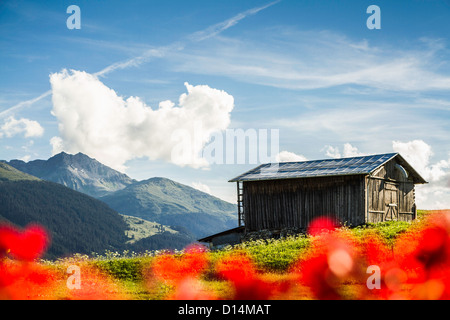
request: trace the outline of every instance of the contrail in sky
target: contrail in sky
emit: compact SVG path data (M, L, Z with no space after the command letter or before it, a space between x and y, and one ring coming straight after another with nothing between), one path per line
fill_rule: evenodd
M187 44L193 42L199 42L211 38L232 27L238 23L238 22L247 17L255 14L281 1L282 0L278 0L259 7L253 8L238 14L231 18L211 26L203 30L194 33L186 37L185 41L178 41L168 46L164 46L156 49L152 49L145 51L142 55L120 62L115 63L93 74L97 76L102 76L115 70L120 69L124 69L133 66L137 66L145 62L154 57L163 57L166 52L180 51L184 49Z
M37 97L29 100L23 101L1 112L0 113L0 118L3 118L7 116L13 112L13 111L18 110L24 107L30 106L36 102L50 95L51 94L51 90L49 90Z
M199 42L214 37L224 31L234 26L247 17L254 15L263 10L276 4L282 0L276 0L265 5L247 10L236 15L231 18L211 26L210 26L203 30L195 32L187 36L184 40L173 43L167 46L164 46L148 50L139 56L123 61L114 63L95 73L92 75L99 76L103 76L116 70L139 66L143 63L147 62L152 58L159 58L164 56L166 52L180 51L184 49L187 44L195 42ZM13 112L29 106L51 95L51 90L49 90L35 98L21 102L5 110L0 112L0 118L3 118L9 115Z

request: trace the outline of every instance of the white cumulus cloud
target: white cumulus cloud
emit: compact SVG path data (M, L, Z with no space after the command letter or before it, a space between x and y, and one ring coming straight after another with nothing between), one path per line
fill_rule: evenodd
M416 186L416 203L420 209L446 209L450 208L450 159L446 160L440 160L433 163L432 160L433 154L432 147L422 140L414 140L406 142L393 141L392 146L394 151L400 153L416 170L423 178L430 183Z
M328 156L332 158L340 158L364 156L366 154L359 152L358 148L353 146L349 143L345 143L343 148L343 152L341 154L339 147L334 147L329 145L325 146L325 150L326 156Z
M44 131L43 127L36 121L24 118L20 118L19 121L12 116L6 119L4 123L0 128L0 137L5 136L9 138L19 134L24 134L25 138L35 137L39 137L43 135Z
M50 75L50 81L52 88L53 114L58 120L59 136L51 139L54 153L65 151L71 153L82 152L117 170L124 171L126 161L136 158L146 157L152 160L161 159L181 166L204 167L208 166L208 162L199 155L213 133L227 128L230 122L230 113L234 106L234 98L224 91L211 88L205 84L195 86L185 83L187 92L180 95L178 105L169 100L160 102L158 109L153 109L137 97L123 98L93 75L82 71L64 71Z
M424 179L431 182L435 182L439 181L449 173L444 169L450 169L450 160L441 160L434 164L430 164L433 154L431 146L421 140L414 140L409 142L393 141L392 143L394 151L399 153L422 175Z
M192 182L192 187L198 190L206 193L211 194L211 191L208 185L204 184L200 182Z
M307 158L302 155L299 155L292 152L286 151L282 151L277 155L275 160L278 162L294 162L307 161Z

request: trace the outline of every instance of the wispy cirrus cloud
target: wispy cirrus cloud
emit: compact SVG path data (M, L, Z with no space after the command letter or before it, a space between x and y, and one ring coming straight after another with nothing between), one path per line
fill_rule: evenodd
M194 42L199 42L216 36L222 32L232 27L242 20L276 4L282 0L277 0L272 2L271 2L259 7L252 8L236 15L231 18L219 23L209 27L202 31L196 32L191 35L187 37L187 40Z
M243 35L241 39L219 37L208 43L194 49L174 54L173 60L177 70L205 74L224 75L240 81L288 89L299 90L321 89L346 85L359 86L392 91L415 91L446 90L450 89L450 74L442 71L442 66L447 63L439 54L447 50L443 42L435 39L418 39L416 49L401 49L380 45L372 45L365 39L354 40L336 32L324 31L302 31L283 28L271 28L257 37L253 35Z
M105 67L97 72L93 73L94 76L101 77L117 70L126 69L132 67L136 67L142 64L150 61L154 58L162 58L168 53L173 52L182 51L188 43L198 43L216 36L230 28L236 25L242 20L272 6L281 1L282 0L278 0L242 12L224 21L218 23L196 32L180 40L168 45L144 50L142 53L132 58L114 63ZM15 105L0 112L0 119L11 115L15 112L23 108L30 106L39 101L51 95L51 90L49 90L35 98L20 102Z
M398 100L395 96L389 96L385 98L381 96L339 96L323 97L319 99L305 97L301 104L308 104L308 109L300 105L295 114L288 116L282 116L272 121L271 125L302 135L324 136L328 139L345 142L352 141L367 144L381 146L392 140L399 139L408 139L412 136L424 139L448 141L448 116L450 116L450 108L444 100L416 98Z
M259 12L281 1L282 0L278 0L259 7L257 7L247 10L236 15L231 18L211 26L210 26L203 30L195 32L183 39L169 45L147 50L140 55L127 60L115 63L95 73L96 76L103 76L118 69L124 69L130 67L136 67L143 63L147 62L153 58L159 58L163 57L168 53L170 53L183 50L188 43L195 42L200 42L214 37L237 24L242 20Z

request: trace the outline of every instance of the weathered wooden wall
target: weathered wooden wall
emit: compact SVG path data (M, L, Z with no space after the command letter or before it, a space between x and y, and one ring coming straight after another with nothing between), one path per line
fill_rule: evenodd
M365 222L365 177L361 175L348 176L292 179L244 182L243 186L244 190L243 195L245 218L245 226L247 231L254 231L264 229L277 229L290 228L305 229L315 217L326 215L334 217L341 223L345 222L349 225L358 225Z
M399 168L395 166L397 161L393 160L381 167L369 177L367 179L367 189L368 209L367 222L375 223L390 220L410 221L415 219L415 203L414 184L411 177L405 176Z
M357 175L258 181L243 182L243 203L245 227L247 231L255 231L263 229L279 229L288 228L305 229L315 217L326 215L334 217L340 222L349 225L357 225L369 222L375 223L390 220L412 221L416 215L414 185L412 178L407 176L403 171L396 166L397 162L393 159L381 167L369 176Z

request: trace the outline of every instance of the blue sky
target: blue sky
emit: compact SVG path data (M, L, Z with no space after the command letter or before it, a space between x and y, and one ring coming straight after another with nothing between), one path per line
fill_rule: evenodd
M202 189L229 201L235 199L235 185L226 181L253 167L254 163L234 164L204 163L200 157L185 161L175 161L170 153L178 146L172 139L177 131L184 137L200 132L199 145L189 146L196 152L207 146L211 138L228 130L279 130L279 160L315 159L399 151L431 183L419 187L416 195L418 206L424 208L450 208L450 42L450 1L362 1L300 1L113 1L69 1L50 1L1 1L0 9L0 159L45 159L62 150L70 153L83 152L138 179L162 176ZM381 29L369 30L366 25L368 6L373 4L381 8ZM70 15L66 11L69 5L78 5L81 11L81 29L67 29L66 22Z

